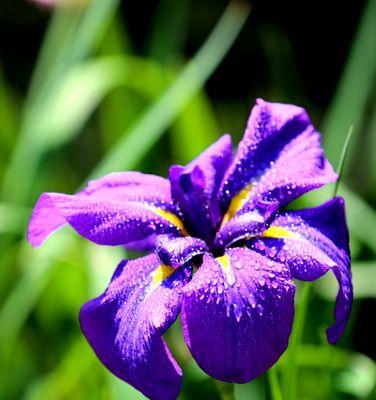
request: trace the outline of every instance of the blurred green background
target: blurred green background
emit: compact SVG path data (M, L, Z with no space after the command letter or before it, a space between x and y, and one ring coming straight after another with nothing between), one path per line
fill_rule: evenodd
M322 1L307 3L260 1L251 3L213 0L183 0L123 1L115 0L69 1L57 8L43 6L41 1L1 0L0 13L0 399L50 400L71 399L142 399L140 394L107 372L95 357L80 332L77 317L80 305L103 291L116 265L125 255L123 249L98 247L81 239L67 228L51 237L42 248L35 250L25 241L25 231L31 208L40 193L46 191L73 193L90 177L97 177L112 171L135 169L166 176L170 163L185 163L225 132L231 132L235 143L241 138L249 111L257 96L273 101L290 102L306 107L317 127L323 132L325 149L334 166L338 165L342 148L351 124L354 129L339 190L346 200L352 252L355 301L349 325L344 336L335 347L325 341L325 329L332 321L336 284L333 276L326 276L316 283L299 286L296 301L297 313L288 351L268 374L246 385L235 385L236 400L353 399L376 399L376 96L376 0L341 3ZM178 322L166 336L185 374L181 399L231 399L228 388L215 382L198 369L183 343ZM316 205L332 196L335 188L329 187L305 196L293 206L300 207Z

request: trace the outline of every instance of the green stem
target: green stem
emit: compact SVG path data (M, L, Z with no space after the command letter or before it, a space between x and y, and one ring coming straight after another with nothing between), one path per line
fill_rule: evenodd
M337 169L338 177L338 179L335 185L334 194L333 198L337 195L340 181L342 176L345 161L348 151L351 138L353 130L353 125L351 125L342 148L340 159Z
M215 383L220 396L221 400L235 400L235 385L232 383L228 383L216 380L215 379Z
M300 296L300 301L296 308L297 309L296 314L293 331L290 338L286 367L284 368L284 372L282 384L284 398L290 400L295 400L297 397L297 376L298 370L296 361L298 348L302 340L307 311L308 309L310 296L312 291L312 285L308 283L305 283Z
M272 400L281 400L283 399L278 377L276 367L274 366L268 371L267 376L269 384L271 395Z

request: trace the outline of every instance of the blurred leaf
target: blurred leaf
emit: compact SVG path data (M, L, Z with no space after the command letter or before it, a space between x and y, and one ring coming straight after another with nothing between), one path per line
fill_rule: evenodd
M164 64L169 64L180 54L185 40L187 30L188 0L181 0L178 2L172 2L169 0L162 0L158 3L156 12L155 12L153 28L150 38L149 51L150 57L159 61ZM166 22L168 20L168 25Z
M354 291L354 299L372 298L376 298L376 260L373 261L361 261L353 262L352 267L352 276ZM332 275L318 280L315 290L322 296L327 299L332 301L337 296L338 284L335 278Z
M24 234L26 230L26 223L27 219L30 215L31 210L29 208L5 203L0 203L0 234L9 233Z
M229 383L217 380L213 380L215 381L215 385L219 394L221 400L235 400L234 385L233 383Z
M336 376L336 387L339 392L347 393L360 398L365 398L375 389L376 373L376 369L375 364L372 360L360 353L353 355L347 369Z
M44 113L45 117L37 120L33 130L38 133L33 143L34 148L39 148L39 152L44 152L55 146L58 146L65 143L71 139L73 135L77 134L99 103L107 93L122 82L127 74L126 64L124 65L123 61L115 58L101 59L87 62L79 65L71 69L61 81L61 83L55 94L54 101L46 105Z
M179 76L167 90L135 123L114 146L90 176L97 177L112 171L132 168L147 152L150 148L159 138L187 103L202 87L208 78L223 58L235 40L249 13L249 9L244 4L230 3L222 17L207 40L202 47L184 69Z
M376 379L376 365L372 360L363 354L349 351L336 347L330 346L326 344L321 346L304 344L300 346L297 352L297 362L300 367L304 367L342 370L336 379L336 387L339 392L351 394L363 398L370 394L375 387Z
M301 73L296 64L295 55L292 46L288 37L281 27L273 24L266 24L261 26L260 40L265 54L268 66L268 95L271 99L275 99L281 102L289 102L297 104L302 103L302 96L304 99L304 103L307 107L307 100L303 97L304 89Z
M235 384L235 396L236 400L248 400L252 399L257 400L263 400L266 398L265 393L262 377L260 377L248 383L244 384Z
M347 154L348 154L349 146L351 140L353 129L353 125L351 125L348 131L344 144L343 144L339 162L337 169L336 167L336 171L338 174L338 179L335 184L334 192L333 197L337 196L339 184L342 178L343 169L344 167Z
M41 156L43 152L43 141L40 140L38 128L40 127L39 118L44 116L45 111L53 101L61 78L68 69L82 60L91 52L101 38L107 25L115 10L119 0L91 0L83 10L79 7L57 7L56 15L48 32L34 76L28 98L26 101L20 135L3 183L2 193L5 198L21 202L26 199ZM15 185L16 180L21 180L23 185ZM46 138L45 134L42 138Z
M197 156L202 151L214 142L218 136L219 129L214 112L207 96L202 92L195 96L183 111L178 119L173 125L170 136L171 140L171 150L174 158L174 162L185 164Z
M79 336L74 342L69 345L60 364L56 366L52 372L34 382L27 390L23 398L25 400L38 400L53 399L55 400L71 398L70 393L74 390L75 386L80 385L83 377L88 374L92 373L93 367L97 361L95 356L86 342L83 336Z
M142 400L148 399L140 392L128 384L121 380L111 374L108 374L108 382L111 388L111 390L114 399L118 399L119 400L123 399Z
M346 214L350 235L358 239L365 244L376 254L376 242L374 239L376 235L376 211L364 200L360 196L350 189L345 184L341 183L339 185L338 194L344 198L346 202ZM303 204L305 206L316 206L325 201L328 201L332 196L333 191L332 186L328 185L320 190L315 190L304 196L299 200L299 204Z
M292 332L289 341L289 345L287 350L282 357L286 364L283 369L282 382L282 389L283 397L290 400L293 400L297 398L297 387L298 377L297 358L298 348L301 344L303 336L307 313L312 290L312 283L308 282L305 282L297 288L302 287L300 292L297 296L298 302L295 308L295 315Z
M270 388L271 396L272 400L281 400L283 399L278 377L277 370L276 366L272 366L267 373Z
M67 251L73 242L73 237L66 236L62 241L60 237L51 238L42 249L32 249L28 243L24 242L19 254L23 259L23 264L26 269L13 291L2 306L0 310L0 325L2 328L2 340L0 343L0 350L4 350L3 346L7 347L6 351L10 350L11 344L15 341L19 331L49 280L54 265L58 256L63 257L69 254Z
M131 56L119 55L104 57L84 62L72 68L60 79L60 83L55 92L54 101L46 105L44 112L30 129L38 133L33 142L33 146L28 150L35 153L48 151L52 147L58 146L67 142L82 129L94 110L107 94L116 87L124 86L140 93L148 98L155 98L167 84L168 75L157 63ZM146 82L151 83L146 86Z
M36 63L31 80L30 86L25 103L25 116L31 113L33 108L42 95L45 90L49 90L56 78L64 69L67 64L68 55L85 9L82 5L75 7L56 7L48 26Z
M375 158L376 150L376 102L374 102L374 107L373 107L369 125L368 134L368 140L365 147L366 151L365 156L367 160L366 171L365 175L368 183L368 187L374 196L376 193L376 156Z
M84 2L73 7L56 7L40 54L34 74L28 100L34 104L38 97L44 98L48 97L48 91L58 82L60 75L69 68L88 56L98 44L102 38L120 0L108 0L104 2L100 0L92 0L86 3Z
M14 272L16 265L17 256L19 252L19 243L6 242L6 240L2 240L2 244L1 248L0 257L0 302L4 302L3 301L11 290L15 281L14 276ZM4 239L1 236L0 239Z
M8 157L8 154L12 147L14 140L15 142L18 124L17 123L18 118L16 106L15 102L8 88L2 72L1 63L0 64L0 154L2 154L2 158L1 162L5 163Z
M117 266L123 259L127 257L126 251L120 247L94 246L89 242L82 242L87 269L90 291L90 296L97 297L100 293L104 292Z
M349 151L349 164L352 163L355 151L359 145L360 130L364 111L374 81L376 69L376 50L375 46L376 28L376 0L368 0L361 19L355 39L338 87L335 95L325 119L322 125L322 130L324 133L324 141L327 154L332 163L337 164L340 156L338 149L340 149L345 140L346 134L350 125L354 124L353 144Z
M105 150L108 150L130 124L141 107L139 102L135 101L135 95L128 90L123 88L119 88L110 93L100 105L98 115L99 127L103 145ZM99 53L104 56L113 55L128 55L132 53L132 46L126 29L119 15L116 15L106 33L99 49Z
M36 252L31 253L29 248L28 256L26 256L28 245L27 243L23 250L21 256L25 257L23 265L27 266L27 270L23 274L0 309L0 324L2 331L2 340L0 343L0 358L4 369L2 373L2 379L0 382L0 398L3 398L4 393L8 390L8 379L6 374L11 373L10 365L13 359L12 355L14 351L18 338L19 332L49 281L51 274L56 263L52 261L48 254L52 251L56 251L56 246L63 246L62 242L52 241L51 240L44 253ZM67 239L64 244L64 250L70 245Z

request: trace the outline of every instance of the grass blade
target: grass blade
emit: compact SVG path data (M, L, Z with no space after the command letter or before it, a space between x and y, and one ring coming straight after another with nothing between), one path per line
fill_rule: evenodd
M350 127L344 143L342 149L341 153L338 168L337 166L338 179L335 184L334 192L333 197L337 196L340 181L342 177L343 170L346 157L348 152L349 146L350 143L353 130L353 125L350 126Z
M376 27L376 0L368 0L361 19L357 33L337 90L326 117L321 127L324 134L324 141L326 150L329 160L335 164L339 161L339 155L338 151L344 141L343 134L352 123L355 127L353 138L353 145L349 152L348 159L349 167L352 163L355 150L358 148L360 128L367 100L371 93L373 80L375 75L376 67L376 51L375 47Z
M67 7L58 7L56 17L52 21L52 26L47 36L31 87L29 96L26 102L19 140L13 154L3 182L2 191L4 198L23 203L27 197L41 157L44 151L44 143L39 136L40 118L45 116L45 110L53 101L62 75L88 55L93 49L102 36L105 28L115 10L119 0L94 0L82 11L81 7L71 9ZM58 34L66 23L66 30L62 35ZM22 180L23 185L15 185L14 182Z
M16 130L18 126L17 121L18 115L16 105L14 100L11 94L4 78L3 73L0 61L0 149L1 159L0 163L4 162L8 159L8 154L12 147Z
M271 395L272 400L282 400L282 394L281 389L279 383L276 367L274 365L267 373L268 380L270 389Z
M149 45L149 51L150 57L164 63L168 64L175 61L174 58L179 56L183 46L187 32L188 24L188 0L181 0L178 2L172 2L169 0L160 0L155 14L152 34L150 35L151 39ZM172 14L175 18L169 18ZM166 20L169 20L169 24L166 24ZM174 31L174 35L170 33Z
M108 153L102 161L89 176L94 178L113 171L133 168L137 163L148 151L182 110L187 103L203 86L208 78L224 57L238 35L248 16L250 10L246 5L235 3L230 3L220 20L207 40L198 52L183 70L179 76L169 88L136 122L122 137Z
M219 394L221 400L235 400L235 395L234 391L235 385L232 383L223 382L218 380L215 380L215 385Z
M198 153L202 151L214 142L218 137L219 129L215 114L210 102L206 95L202 92L195 96L187 106L172 127L170 134L171 152L175 162L185 164L197 156Z
M297 399L297 377L298 367L296 358L298 349L302 341L307 312L308 310L310 297L312 292L312 284L304 281L302 290L300 294L299 302L296 307L296 311L293 329L289 342L289 346L285 356L286 364L283 369L282 385L283 393L283 397L286 399L293 400Z
M376 259L371 261L362 261L354 262L352 266L352 278L354 290L354 298L357 299L376 298L376 293L375 289L376 285ZM330 276L328 279L321 279L317 282L317 286L315 288L315 292L319 293L324 298L333 301L337 293L337 283L334 278Z

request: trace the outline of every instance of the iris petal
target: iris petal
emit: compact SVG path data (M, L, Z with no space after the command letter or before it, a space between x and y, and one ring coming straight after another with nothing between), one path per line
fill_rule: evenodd
M288 267L245 248L233 248L227 250L224 256L215 259L209 254L205 255L203 263L189 284L185 286L182 309L182 318L184 338L193 356L201 368L213 377L224 381L244 383L263 373L275 363L287 347L294 314L294 287Z
M189 281L191 272L190 267L186 266L178 270L163 265L156 255L151 255L132 261L123 261L118 267L105 293L96 299L90 301L83 306L80 313L80 319L81 327L87 339L100 360L111 372L132 385L148 397L154 399L176 399L181 386L182 373L180 368L172 356L161 336L176 319L181 307L181 293L183 286Z
M179 205L184 215L185 221L194 236L200 237L209 242L213 239L216 226L220 223L221 215L219 204L219 191L222 180L233 157L232 143L230 135L225 135L207 149L198 157L185 167L175 165L171 167L169 177L171 184L171 189L173 198Z
M242 194L244 201L237 213L247 212L252 209L259 199L278 200L281 207L308 191L336 180L337 176L326 159L321 144L321 136L314 128L307 114L304 109L292 105L273 103L269 103L259 99L252 110L243 139L239 145L237 154L225 177L221 193L221 206L224 213L228 212L233 198ZM247 189L247 193L243 192Z
M216 247L224 247L229 246L235 242L241 240L248 239L252 237L261 235L265 230L270 220L274 215L278 208L278 203L274 201L269 202L258 202L257 207L250 211L236 215L227 220L225 217L223 220L221 226L216 236L215 243Z
M285 263L290 267L293 278L305 281L311 281L319 278L331 269L338 280L339 286L335 310L335 323L327 331L328 341L333 344L340 338L347 324L352 306L353 292L351 280L350 255L348 241L348 232L346 224L343 198L337 197L318 207L296 211L287 211L280 214L266 232L264 238L255 240L249 243L251 248L272 259Z
M147 175L134 172L111 174L98 180L90 182L86 189L75 195L68 195L56 193L44 193L39 199L34 209L28 231L28 239L34 247L39 245L53 232L67 222L80 234L86 238L98 244L117 245L124 245L128 243L146 239L150 236L160 233L167 233L184 234L184 228L171 199L169 182L165 179L152 175Z
M159 235L157 239L156 251L160 259L166 264L175 267L181 266L191 259L192 257L206 253L208 250L206 243L201 239L188 236L189 237L175 237L171 235Z

